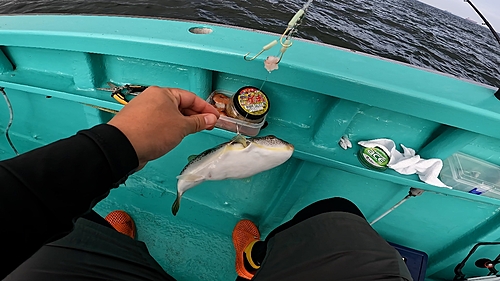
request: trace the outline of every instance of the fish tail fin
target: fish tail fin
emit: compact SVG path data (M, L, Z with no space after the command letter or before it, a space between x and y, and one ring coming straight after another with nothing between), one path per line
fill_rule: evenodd
M182 194L181 195L178 191L177 194L177 196L175 201L174 202L172 206L172 213L175 217L178 212L180 207L180 203Z

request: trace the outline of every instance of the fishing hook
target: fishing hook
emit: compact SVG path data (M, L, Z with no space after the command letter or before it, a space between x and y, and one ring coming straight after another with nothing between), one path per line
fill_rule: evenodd
M306 5L295 14L289 22L286 29L280 37L279 42L281 44L282 48L281 47L278 63L280 62L283 55L287 48L291 47L293 43L291 39L293 34L297 29L305 15L305 11L312 0L310 0ZM263 49L254 56L249 59L250 51L243 56L246 61L251 61L256 59L258 57L264 52L270 49L275 46L278 42L278 40L273 40L262 48Z
M263 47L261 51L251 58L248 58L248 56L250 53L249 51L244 57L245 60L247 61L251 61L255 59L259 56L264 52L270 49L278 43L278 41L276 40L274 40L272 41Z

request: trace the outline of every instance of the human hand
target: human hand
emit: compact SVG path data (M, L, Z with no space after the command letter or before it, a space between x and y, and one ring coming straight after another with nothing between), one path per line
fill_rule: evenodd
M152 86L133 99L107 123L119 129L129 140L136 151L139 162L139 169L143 168L148 161L156 159L169 152L181 142L183 138L190 134L198 132L205 129L212 130L220 115L216 109L205 101L192 93L181 89L171 88L161 88Z

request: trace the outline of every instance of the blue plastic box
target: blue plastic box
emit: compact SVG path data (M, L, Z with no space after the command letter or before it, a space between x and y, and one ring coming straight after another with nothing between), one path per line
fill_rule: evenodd
M419 251L389 242L390 245L394 247L398 251L405 261L407 266L414 281L425 281L425 276L427 265L428 257L425 252Z

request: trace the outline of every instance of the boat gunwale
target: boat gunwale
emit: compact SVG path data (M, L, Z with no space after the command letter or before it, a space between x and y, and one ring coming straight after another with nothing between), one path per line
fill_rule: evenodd
M235 29L252 32L281 37L281 34L268 31L244 27L238 26L233 26L225 24L183 19L146 16L111 14L80 14L58 13L26 13L24 14L0 14L0 18L3 17L43 16L84 17L100 17L119 18L142 19L157 20L178 22L187 23L193 23L205 25L211 25L224 28ZM338 50L352 52L360 55L385 61L398 64L409 67L455 79L480 86L497 91L500 90L500 86L497 87L480 82L467 78L459 77L448 73L433 69L415 65L409 63L396 60L360 51L338 46L303 38L295 37L293 39L303 42L331 48Z

